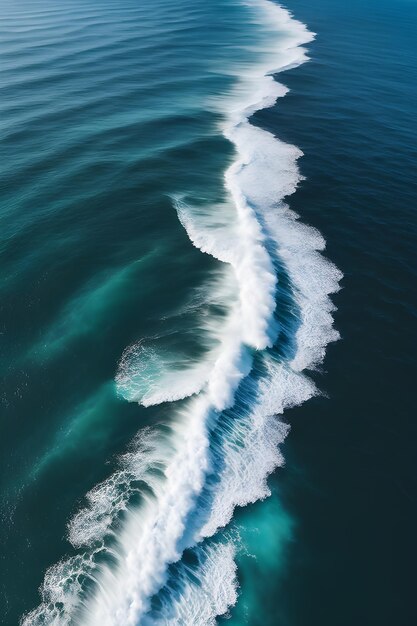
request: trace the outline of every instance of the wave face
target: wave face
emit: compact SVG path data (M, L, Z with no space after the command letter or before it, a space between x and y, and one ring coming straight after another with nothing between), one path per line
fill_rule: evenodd
M220 269L214 275L204 302L214 309L223 303L221 315L196 316L195 328L203 339L200 352L192 359L154 334L125 349L115 378L121 397L148 407L170 402L170 421L164 426L141 431L119 463L119 468L87 494L87 503L68 523L68 537L78 554L49 568L44 579L41 605L22 618L22 626L43 624L101 626L152 624L211 625L235 603L238 596L235 557L240 541L227 528L235 509L269 496L267 476L284 461L278 449L289 429L278 417L287 407L298 405L313 396L317 390L302 370L316 366L324 357L326 345L339 337L332 325L332 304L328 295L337 291L341 273L321 255L326 243L316 230L303 224L284 202L302 180L297 164L301 151L251 123L253 113L271 106L288 91L272 75L306 62L305 46L314 36L284 9L268 0L254 0L245 7L260 31L262 44L250 62L236 63L229 69L234 85L225 95L211 98L206 105L216 116L218 133L232 144L235 154L224 175L224 194L217 203L193 202L186 189L171 198L177 214L193 246L218 260Z

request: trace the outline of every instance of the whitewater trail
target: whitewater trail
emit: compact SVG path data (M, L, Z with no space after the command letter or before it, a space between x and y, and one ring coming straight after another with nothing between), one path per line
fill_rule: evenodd
M217 332L217 345L202 362L170 373L170 361L143 346L135 347L134 357L122 359L117 381L125 396L146 406L191 396L176 412L171 432L147 431L141 434L121 461L120 469L88 494L88 504L69 523L69 537L74 546L83 547L81 555L55 565L47 572L42 592L43 604L23 618L23 626L43 624L98 626L135 626L148 623L209 625L238 600L233 539L203 542L228 524L235 508L268 496L267 476L283 461L278 448L289 429L276 417L287 407L302 403L317 392L311 382L301 371L322 361L326 345L339 337L332 326L333 307L328 295L338 290L341 273L320 254L325 244L319 232L302 224L284 203L284 198L294 192L301 177L296 163L302 151L277 139L272 134L252 125L249 120L255 111L271 106L288 91L270 75L299 65L308 60L303 45L313 40L313 35L287 11L267 0L254 0L250 3L268 27L268 49L259 63L241 72L235 91L212 104L222 113L222 134L235 145L236 158L225 173L226 201L225 214L234 216L233 223L221 223L212 206L198 212L182 198L174 199L179 218L195 247L227 264L226 277L237 285L236 297L231 297L222 329ZM296 320L292 329L280 327L276 310L279 297L278 265L288 274ZM294 350L279 361L268 352L282 334L292 334ZM150 490L138 508L127 507L138 480L146 483ZM195 548L199 563L191 577L181 559L186 548ZM151 599L165 586L166 592L158 614L152 612ZM167 566L179 562L178 585L172 588ZM112 524L120 511L125 511L124 524L115 533ZM83 578L95 581L87 596L83 592ZM96 558L102 551L111 552L111 561ZM244 399L245 389L255 390L249 402ZM112 549L106 548L106 536L113 535ZM129 384L133 379L135 387L129 393Z

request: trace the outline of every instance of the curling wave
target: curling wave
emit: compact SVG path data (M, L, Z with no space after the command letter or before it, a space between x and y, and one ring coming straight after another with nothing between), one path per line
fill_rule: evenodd
M228 264L238 288L218 337L216 348L189 373L180 363L175 374L168 373L173 363L140 346L124 355L117 379L127 398L148 405L193 396L177 407L171 429L143 434L121 462L121 469L88 494L88 503L69 524L69 538L75 547L84 546L82 554L50 568L42 590L43 604L23 618L23 626L43 624L82 624L86 626L134 626L151 623L210 625L238 599L233 541L206 542L230 522L235 506L242 506L268 496L267 476L284 462L278 448L289 428L277 418L287 407L302 403L317 391L302 371L322 361L326 345L339 337L332 325L332 304L328 295L338 290L341 273L321 255L325 242L316 230L301 224L283 199L294 192L301 177L296 163L302 152L249 122L253 112L272 105L288 91L271 74L295 67L308 59L304 47L314 36L284 9L267 0L254 0L252 5L268 26L268 48L258 66L242 68L235 92L211 105L223 114L222 132L235 146L236 158L226 171L224 212L233 222L223 220L211 207L197 210L185 196L174 200L179 218L195 247ZM201 551L191 577L181 556L189 547ZM126 362L130 369L140 363L133 391L128 389L132 376L126 376ZM171 585L169 566L178 563L178 585ZM133 492L141 491L140 504L129 505ZM151 602L157 593L160 600L158 609Z

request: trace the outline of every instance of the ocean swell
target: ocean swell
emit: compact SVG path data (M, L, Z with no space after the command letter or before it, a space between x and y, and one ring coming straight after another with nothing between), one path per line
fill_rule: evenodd
M206 542L228 524L235 508L268 496L267 476L284 462L278 448L289 430L277 417L288 407L302 403L317 392L313 384L301 371L322 361L327 343L339 338L332 326L332 304L328 295L337 291L341 273L321 255L325 241L315 229L302 225L283 200L294 192L301 177L296 163L302 152L249 122L253 112L272 105L288 91L271 76L308 60L303 45L313 40L313 35L284 9L267 0L255 0L249 4L265 25L268 42L260 62L240 71L235 91L212 104L222 115L221 133L235 146L236 157L225 173L225 215L233 216L233 224L220 220L211 206L200 212L184 197L174 199L179 218L195 247L227 264L238 287L236 297L232 297L214 350L188 371L185 364L175 373L169 373L170 363L139 345L124 356L116 379L125 396L146 406L191 397L176 408L170 433L148 432L139 437L115 474L88 494L88 503L69 523L69 539L75 547L84 547L81 555L52 567L47 574L42 592L43 604L23 618L22 625L82 623L87 626L135 626L140 623L211 624L238 599L233 541ZM201 551L193 576L188 576L181 559L186 548ZM128 506L138 483L148 485L139 506ZM170 588L168 567L179 562L179 586ZM136 387L129 392L130 368L139 367ZM152 598L166 587L159 609L152 607ZM83 579L91 581L86 592ZM105 551L111 558L98 558ZM116 524L122 510L124 520ZM287 279L290 289L280 283ZM281 315L286 306L289 315Z

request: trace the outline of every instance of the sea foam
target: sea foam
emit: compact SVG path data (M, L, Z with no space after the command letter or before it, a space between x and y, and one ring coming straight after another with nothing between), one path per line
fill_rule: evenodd
M301 371L322 361L327 343L339 337L332 326L330 294L337 291L341 273L319 253L324 249L324 240L316 230L301 224L285 203L284 198L294 192L301 177L297 164L301 151L248 122L254 111L271 106L288 91L270 75L299 65L308 59L302 45L312 41L313 35L287 11L267 0L254 0L249 4L265 26L266 48L259 63L241 70L235 91L211 103L222 115L221 131L235 146L236 158L225 173L228 215L234 215L233 224L210 218L210 208L202 215L181 197L175 200L178 216L195 246L230 266L239 290L219 334L217 349L205 363L196 366L197 374L179 390L184 373L163 385L144 386L139 375L139 390L133 391L130 399L147 405L194 395L177 409L168 446L159 448L154 439L136 444L140 461L134 471L129 463L88 495L88 504L69 524L69 537L75 546L87 546L79 561L88 564L82 574L95 582L86 595L80 587L79 562L71 572L72 559L54 567L67 573L73 592L64 595L59 584L55 596L49 591L56 572L52 567L45 579L44 604L24 618L23 625L80 623L89 626L106 626L147 624L152 597L169 584L168 565L179 562L185 549L198 545L229 522L235 508L268 496L267 477L283 460L278 448L289 428L276 417L289 406L300 404L316 393L315 387ZM152 623L211 624L237 600L233 545L220 543L208 551L193 579L185 580L181 593L168 592ZM267 352L290 329L279 326L280 289L277 266L288 276L293 302L293 351L276 358ZM149 485L149 493L138 507L129 507L131 478ZM94 558L98 549L107 550L106 537L112 532L111 562ZM114 520L122 509L126 515L114 534ZM244 396L254 384L257 393ZM119 383L130 382L119 373ZM162 367L160 361L155 360L154 370Z
M174 573L175 580L168 584L164 590L164 598L159 611L152 613L144 619L144 626L175 626L180 624L184 626L215 626L217 616L225 614L230 606L236 604L238 587L235 562L236 548L234 541L230 541L197 547L194 556L197 561L197 568L188 566L181 562Z

